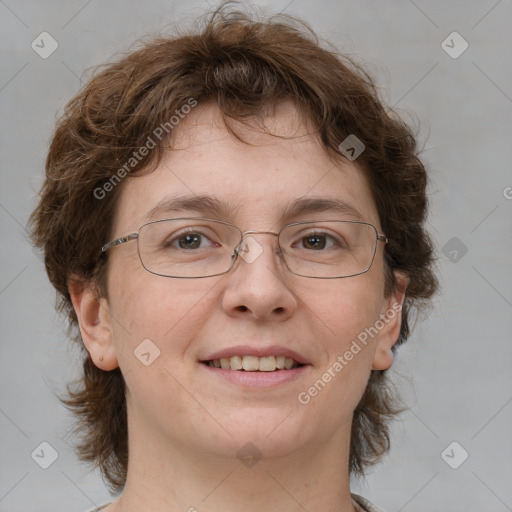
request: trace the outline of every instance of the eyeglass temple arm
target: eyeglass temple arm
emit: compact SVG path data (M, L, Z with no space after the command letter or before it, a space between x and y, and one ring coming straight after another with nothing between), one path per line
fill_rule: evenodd
M133 233L122 237L120 237L102 246L101 252L105 252L110 248L127 242L133 239L137 239L138 238L138 234L137 233Z
M389 240L388 239L385 235L377 235L377 241L380 241L384 243L388 243Z

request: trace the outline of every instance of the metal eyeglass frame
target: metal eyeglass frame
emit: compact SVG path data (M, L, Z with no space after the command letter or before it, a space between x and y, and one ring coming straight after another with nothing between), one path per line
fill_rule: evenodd
M197 279L222 275L228 273L234 266L240 254L240 248L243 247L243 243L246 235L255 234L267 234L277 236L279 241L280 233L286 228L292 226L325 222L341 222L366 225L370 226L375 230L376 236L376 241L371 260L367 268L360 272L344 276L326 277L310 276L296 273L290 269L284 256L281 246L279 244L279 251L288 270L295 275L315 279L340 279L350 277L354 277L366 273L371 267L375 258L378 241L387 244L390 240L383 234L379 234L377 228L372 224L367 222L350 220L336 221L317 220L296 222L285 225L279 232L250 230L242 232L238 227L228 222L216 219L191 217L183 217L179 218L174 218L162 219L148 222L139 227L138 231L115 239L102 246L101 251L102 254L112 247L126 243L132 240L137 240L137 252L141 263L144 269L152 274L164 277L184 279ZM187 220L208 221L223 224L234 228L239 232L241 237L239 242L231 256L232 262L229 268L224 272L202 276L173 276L157 273L150 270L143 263L138 242L139 238L139 232L144 226L172 220Z

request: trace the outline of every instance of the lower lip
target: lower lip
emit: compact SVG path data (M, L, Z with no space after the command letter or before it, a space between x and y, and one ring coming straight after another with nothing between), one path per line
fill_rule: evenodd
M253 388L267 388L294 381L304 375L309 369L309 365L304 365L294 369L286 370L278 370L270 372L256 371L229 370L219 368L211 367L202 363L198 363L213 376L219 377L244 387Z

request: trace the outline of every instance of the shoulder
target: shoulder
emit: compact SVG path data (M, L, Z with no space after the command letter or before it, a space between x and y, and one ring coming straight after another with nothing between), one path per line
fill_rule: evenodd
M382 510L363 497L353 493L351 495L357 512L383 512Z

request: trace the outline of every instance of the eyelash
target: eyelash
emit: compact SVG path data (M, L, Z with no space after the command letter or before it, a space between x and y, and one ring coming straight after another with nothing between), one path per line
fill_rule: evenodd
M220 246L219 242L216 242L209 236L196 229L187 229L189 230L176 234L174 234L166 239L163 244L164 248L175 247L175 244L189 235L196 235L201 238L200 243L201 246L205 239L210 241L214 245ZM300 234L296 241L292 243L292 247L294 247L298 244L303 244L307 238L318 237L327 239L326 245L330 240L333 246L341 246L343 245L338 238L325 232L312 232L308 233ZM301 247L301 249L305 249L305 247ZM321 248L325 250L325 247Z

